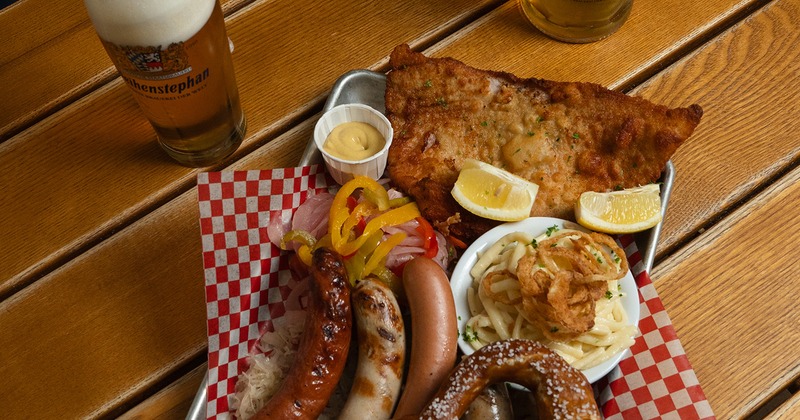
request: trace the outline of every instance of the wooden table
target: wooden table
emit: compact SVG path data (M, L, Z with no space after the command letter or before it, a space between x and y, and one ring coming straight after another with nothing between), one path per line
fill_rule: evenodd
M636 1L630 19L618 33L601 42L575 46L547 39L524 22L514 0L444 1L410 0L401 2L228 0L224 4L229 35L235 43L234 62L248 124L247 138L235 155L217 167L195 170L176 165L157 147L154 134L102 49L80 0L22 0L0 12L0 299L0 399L4 418L183 418L206 369L206 330L196 180L199 171L256 169L294 166L299 160L332 82L347 70L363 68L384 71L391 48L404 42L429 55L455 57L475 67L508 71L521 76L595 82L671 106L702 105L706 113L694 136L673 158L677 174L652 277L714 411L721 418L800 416L800 312L797 308L800 286L800 117L800 3L796 0Z

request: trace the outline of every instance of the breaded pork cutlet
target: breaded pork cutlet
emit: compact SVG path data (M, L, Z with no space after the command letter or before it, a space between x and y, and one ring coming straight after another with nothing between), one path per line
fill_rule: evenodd
M478 70L452 58L429 58L413 51L406 45L399 45L391 54L385 97L387 115L393 126L395 136L388 155L388 173L394 183L417 201L423 214L439 228L469 242L499 223L470 214L454 200L450 193L465 159L479 159L539 184L539 191L530 214L574 220L574 205L583 191L605 191L633 187L657 181L671 156L692 133L703 115L700 105L672 109L588 83L558 82L532 78L523 79L508 73Z

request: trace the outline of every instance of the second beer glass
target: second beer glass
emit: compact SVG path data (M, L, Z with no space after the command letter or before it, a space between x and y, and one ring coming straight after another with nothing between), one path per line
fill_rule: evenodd
M183 165L195 167L207 166L218 162L233 153L242 142L245 130L245 119L241 107L221 7L216 0L85 0L85 4L97 33L111 59L156 132L161 147L172 157Z
M606 37L618 29L627 19L631 11L633 0L519 0L520 9L526 18L543 33L558 40L574 43L584 43L596 41Z

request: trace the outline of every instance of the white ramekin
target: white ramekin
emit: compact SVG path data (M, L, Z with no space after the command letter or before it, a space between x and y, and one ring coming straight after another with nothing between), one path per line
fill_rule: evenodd
M388 155L388 150L391 144L393 136L393 129L387 118L380 112L369 106L362 104L353 103L336 106L322 115L315 125L314 136L315 144L322 155L328 171L337 183L343 184L357 175L364 175L376 180L382 177L386 167ZM381 133L386 141L384 147L378 152L368 158L356 161L346 160L333 156L326 152L323 146L329 134L336 126L346 122L363 122L372 125Z

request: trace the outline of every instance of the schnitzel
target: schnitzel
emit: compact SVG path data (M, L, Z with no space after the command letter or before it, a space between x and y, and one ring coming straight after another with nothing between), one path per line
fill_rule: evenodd
M462 208L450 194L465 158L481 160L525 178L540 186L530 216L549 216L574 220L574 205L583 191L606 191L633 187L657 181L674 152L693 132L703 113L699 105L673 109L589 83L551 81L533 78L523 79L508 73L475 69L453 58L430 58L412 51L407 45L399 45L391 54L385 97L387 116L395 131L388 158L388 173L394 183L417 201L423 215L444 233L470 242L499 222L478 217Z

